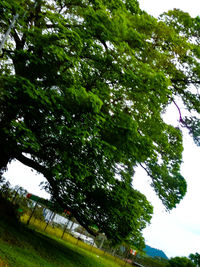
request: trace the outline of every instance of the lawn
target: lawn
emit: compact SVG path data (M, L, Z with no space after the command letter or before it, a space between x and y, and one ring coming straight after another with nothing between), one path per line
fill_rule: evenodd
M71 267L115 267L120 266L118 263L111 259L107 259L102 256L88 250L81 248L75 244L66 241L46 233L43 233L27 227L21 223L12 225L0 220L0 266L23 267L35 267L39 266L50 267L66 267L64 266Z

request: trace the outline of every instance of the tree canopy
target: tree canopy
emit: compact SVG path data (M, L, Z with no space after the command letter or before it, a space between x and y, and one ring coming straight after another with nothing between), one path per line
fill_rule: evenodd
M185 266L190 267L194 267L197 265L195 264L191 261L191 260L186 257L173 257L175 258L171 258L168 262L168 265L166 266L173 267L185 267L183 266L187 267Z
M193 262L198 266L200 265L200 254L196 252L195 254L191 253L189 256L189 259Z
M181 126L187 127L194 138L195 142L199 144L200 123L197 116L200 110L198 89L200 84L199 46L200 18L191 18L188 14L178 10L169 11L156 19L140 9L137 0L93 0L53 0L49 1L35 0L6 0L0 2L0 33L2 38L15 14L19 15L2 51L1 58L0 85L0 170L4 171L11 160L16 159L45 176L47 180L45 187L60 206L67 208L85 228L90 231L94 224L116 244L130 237L140 240L140 232L151 219L152 207L145 197L131 186L136 166L142 166L151 178L153 188L167 209L172 209L184 197L186 190L186 183L180 172L183 151ZM176 106L179 113L180 127L174 127L164 122L163 115L167 108L172 103ZM176 102L180 100L189 112L185 118Z

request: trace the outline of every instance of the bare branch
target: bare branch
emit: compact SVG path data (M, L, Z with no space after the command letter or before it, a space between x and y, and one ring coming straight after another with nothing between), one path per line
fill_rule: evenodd
M172 101L175 105L178 110L179 114L179 122L183 123L183 121L181 111L179 107L173 98Z

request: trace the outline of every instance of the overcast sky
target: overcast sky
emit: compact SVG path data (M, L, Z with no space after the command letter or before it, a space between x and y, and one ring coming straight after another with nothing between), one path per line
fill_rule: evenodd
M200 253L200 211L199 207L200 203L200 148L195 145L192 139L188 134L187 131L184 131L184 143L183 162L181 170L182 174L186 179L188 188L187 189L187 193L185 197L177 207L169 213L165 212L160 200L158 198L154 193L152 189L149 185L148 178L143 170L139 169L135 178L134 183L135 187L145 194L154 207L154 215L150 226L144 230L144 236L147 244L162 250L166 253L168 257L181 256L187 256L191 253ZM190 13L191 16L195 17L200 15L200 0L192 0L188 1L184 0L169 0L165 1L155 0L139 0L140 7L152 15L157 17L162 13L171 9L176 8L184 11ZM174 125L178 123L179 115L176 107L172 107L166 118L167 122Z
M156 248L161 249L165 252L168 257L181 256L187 256L191 253L200 253L200 211L199 207L200 203L200 160L200 148L195 146L192 139L188 135L186 131L184 134L184 148L182 170L182 175L186 178L188 186L188 190L184 199L174 210L169 213L165 212L164 208L152 189L149 185L149 179L141 168L137 170L134 180L134 186L147 196L148 200L154 205L154 215L150 226L144 230L144 236L147 244ZM42 176L37 174L33 171L16 161L9 165L8 171L4 176L14 185L20 184L30 192L34 193L42 197L48 197L48 195L45 191L41 191L39 187L40 182L45 180ZM169 0L165 1L155 0L139 0L141 8L154 16L157 16L163 12L174 8L178 8L188 12L193 16L196 16L200 14L200 0L192 0L188 1L184 0ZM178 121L179 117L176 108L172 107L167 117L167 121L174 124Z
M191 16L195 17L200 15L200 0L169 0L165 1L159 0L138 0L140 4L141 9L145 10L150 14L157 17L162 13L175 8L183 10L183 11L188 12Z

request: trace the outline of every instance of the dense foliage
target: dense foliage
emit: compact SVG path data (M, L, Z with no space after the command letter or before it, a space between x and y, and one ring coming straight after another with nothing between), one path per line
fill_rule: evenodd
M0 180L0 208L1 220L6 222L8 224L13 224L15 225L19 223L19 221L20 211L23 207L24 211L29 209L28 208L27 202L24 196L25 195L21 195L26 191L20 187L12 188L11 187L9 182L8 182L2 177ZM20 205L20 209L19 211L19 207Z
M45 187L57 203L71 211L79 222L90 231L90 226L94 225L116 243L133 237L136 245L141 244L140 232L151 219L152 207L141 193L131 187L136 166L141 165L152 179L152 185L167 209L172 209L183 197L186 191L186 182L179 172L182 159L182 137L181 130L165 123L161 115L172 102L177 106L177 112L180 111L176 101L181 98L187 110L199 112L199 96L190 85L193 84L198 90L200 73L199 62L199 18L192 18L186 13L176 10L164 15L158 20L140 10L137 0L116 1L98 0L57 0L47 1L15 0L11 1L5 0L0 3L0 30L3 37L15 13L19 16L2 51L1 60L0 83L0 168L3 172L11 160L16 159L44 175L47 180ZM189 116L184 118L180 112L180 123L188 128L198 144L199 141L199 119Z
M166 266L173 267L194 267L197 265L195 264L191 261L191 260L186 257L173 257L175 258L171 258L168 262L168 265Z
M198 267L200 264L200 254L196 252L197 253L193 254L191 253L189 256L190 260L193 261Z

